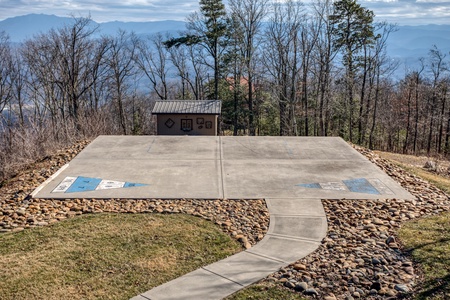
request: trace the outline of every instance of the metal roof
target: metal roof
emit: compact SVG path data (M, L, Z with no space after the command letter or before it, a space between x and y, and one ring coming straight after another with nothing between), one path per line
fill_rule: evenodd
M152 111L152 114L175 114L173 113L182 114L209 114L220 115L222 100L157 100L155 105Z

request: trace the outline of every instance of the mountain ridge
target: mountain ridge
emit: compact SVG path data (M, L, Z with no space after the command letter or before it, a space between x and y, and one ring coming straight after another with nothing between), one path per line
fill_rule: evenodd
M387 42L387 50L390 57L398 60L402 63L407 63L414 67L414 62L419 63L419 58L428 56L429 51L435 44L438 49L444 53L450 53L450 25L442 25L430 24L428 25L402 25L397 27L397 31L391 33ZM62 17L53 15L41 14L29 14L10 18L0 21L0 31L5 31L10 37L11 43L20 43L41 33L47 33L50 29L61 27L74 21L74 17ZM92 20L92 25L100 27L96 35L113 35L117 33L119 29L128 31L132 31L139 35L149 35L157 33L162 33L175 34L185 29L185 21L166 20L166 21L133 22L115 21L98 23Z
M29 15L17 16L0 21L0 31L5 31L10 37L11 42L16 43L20 43L41 33L45 33L52 29L56 29L73 22L74 17L61 17L53 15L41 14L27 14ZM176 32L185 29L185 22L172 20L140 22L131 22L115 21L99 23L92 20L92 25L99 27L98 35L104 34L108 35L117 33L120 28L127 31L133 31L137 34L153 34L159 32Z

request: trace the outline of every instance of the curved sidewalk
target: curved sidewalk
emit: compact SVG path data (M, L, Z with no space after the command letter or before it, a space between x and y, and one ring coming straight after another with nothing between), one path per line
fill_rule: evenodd
M270 226L265 238L253 247L223 260L204 267L136 296L133 300L188 299L221 299L304 257L315 250L320 244L327 231L327 222L321 199L367 199L392 198L413 199L411 195L386 174L339 138L307 137L235 137L101 136L94 141L64 168L34 192L36 198L151 198L242 199L266 199L270 215Z
M295 199L266 199L270 214L270 226L267 234L256 246L220 261L204 267L164 284L133 298L133 300L186 299L221 299L277 271L282 267L294 262L314 251L319 246L322 239L326 235L327 225L325 214L320 199L303 199L299 202Z

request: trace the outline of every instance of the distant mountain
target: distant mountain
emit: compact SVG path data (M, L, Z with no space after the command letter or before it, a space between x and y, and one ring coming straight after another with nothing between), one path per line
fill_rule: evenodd
M0 22L0 31L4 31L8 33L12 42L21 42L26 39L33 37L34 34L44 33L48 31L52 28L56 28L61 27L68 23L73 19L60 17L54 15L34 14L30 14L28 15L20 16L6 19Z
M450 49L450 25L422 25L418 26L399 26L397 31L391 34L388 41L388 47L390 55L394 57L403 58L406 56L413 56L417 58L421 56L426 56L431 48L435 45L443 52L449 53Z
M388 42L388 54L394 59L399 60L402 64L406 64L410 68L414 68L418 66L418 59L421 57L427 57L429 51L434 44L444 53L450 53L450 25L420 25L418 26L398 26L398 31L391 33ZM30 14L11 18L0 21L0 31L5 30L10 36L12 42L19 43L39 33L43 33L47 32L52 28L58 28L74 21L69 17L59 17L54 15L36 14ZM104 34L113 35L120 29L128 31L133 31L138 35L151 34L159 32L163 32L175 33L185 29L185 21L166 21L142 22L121 22L117 21L102 23L92 23L99 26L98 35Z
M54 15L36 14L27 15L10 18L0 21L0 31L4 31L8 33L12 42L19 43L40 33L45 33L54 28L59 28L73 22L73 18L69 17L59 17ZM181 21L169 21L137 22L120 22L118 21L102 23L97 23L93 21L93 25L99 25L99 30L96 35L107 34L115 34L120 29L128 31L133 31L137 34L153 34L159 32L169 32L174 33L185 29L185 23Z

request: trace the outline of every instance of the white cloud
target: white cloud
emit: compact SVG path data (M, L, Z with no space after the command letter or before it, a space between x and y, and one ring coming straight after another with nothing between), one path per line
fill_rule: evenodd
M67 16L72 14L84 16L90 14L95 21L101 22L118 20L121 21L146 21L171 19L176 20L184 20L189 13L198 9L198 0L179 1L171 0L114 0L110 1L104 0L86 0L70 1L48 0L0 0L0 19L5 19L11 17L33 13L54 14L60 16Z
M366 0L363 2L370 2L385 3L398 2L398 0Z
M184 20L192 12L198 10L199 0L97 0L79 0L75 1L65 0L0 0L0 20L11 17L33 13L53 14L66 17L71 15L82 16L90 15L96 22L116 21L134 21L177 20ZM402 24L450 24L450 0L358 0L361 5L374 11L377 19ZM303 0L307 3L313 0Z
M417 3L429 3L444 4L444 3L448 5L450 5L450 1L446 0L416 0Z
M424 2L429 0L401 0L390 2L385 2L366 0L361 2L361 4L369 9L373 10L378 20L384 20L402 25L440 24L450 24L450 1L446 0L438 3L434 2ZM431 0L433 1L440 1L442 0Z

